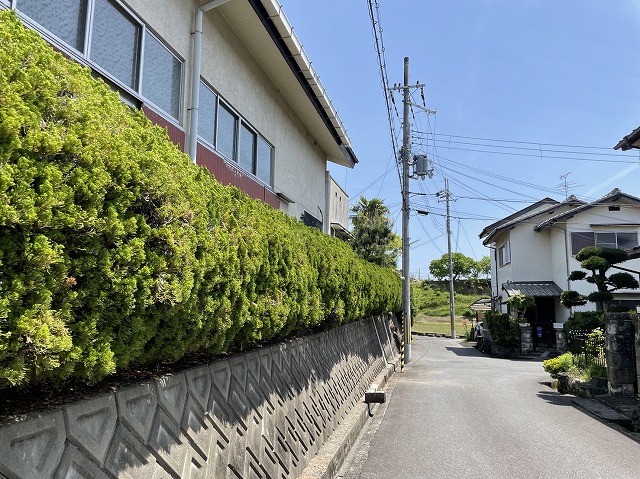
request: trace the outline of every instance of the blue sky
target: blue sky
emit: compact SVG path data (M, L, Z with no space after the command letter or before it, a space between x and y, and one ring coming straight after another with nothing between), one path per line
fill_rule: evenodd
M410 57L410 83L423 83L426 106L438 112L431 116L415 108L411 117L412 154L426 154L433 162L435 175L430 179L410 181L413 208L431 211L429 216L411 215L411 274L426 277L429 263L447 252L444 206L434 195L444 188L444 177L450 180L453 249L477 259L489 253L478 238L479 232L490 223L547 196L563 201L566 191L588 201L597 198L616 188L640 197L640 154L615 152L612 146L640 124L640 62L636 61L640 37L640 0L378 0L376 31L381 27L388 83L403 83L403 57ZM281 0L282 7L344 124L360 162L353 170L332 166L331 173L356 203L360 196L382 198L391 210L397 233L401 229L400 188L367 0L327 0L320 2ZM392 116L398 146L401 142L402 96L394 94L397 110ZM414 90L413 101L422 105L419 89Z

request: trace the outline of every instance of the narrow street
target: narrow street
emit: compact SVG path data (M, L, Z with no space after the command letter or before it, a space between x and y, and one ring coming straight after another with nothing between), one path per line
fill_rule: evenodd
M412 360L403 373L396 373L390 383L386 403L379 407L349 457L339 476L346 479L431 478L582 478L637 478L640 474L640 445L629 437L572 405L570 396L563 396L543 383L551 380L539 361L507 360L488 357L461 341L442 338L414 337Z

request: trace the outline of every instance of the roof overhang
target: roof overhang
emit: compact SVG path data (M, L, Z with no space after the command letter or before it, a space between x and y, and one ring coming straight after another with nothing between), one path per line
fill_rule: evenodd
M352 233L342 225L339 223L335 223L335 222L330 224L331 228L336 232L336 236L337 236L344 239L352 239L353 237Z
M630 149L640 149L640 126L639 128L634 129L631 133L623 137L614 147L615 150L621 149L622 151L626 151Z
M328 161L347 167L353 168L358 160L352 149L345 129L339 117L309 60L279 4L274 0L255 0L241 1L228 1L217 9L238 35L261 68L271 80L300 120L305 128L325 153Z
M506 292L507 296L512 296L517 294L521 294L534 297L559 297L563 290L553 281L530 281L528 282L510 282L502 284L502 289Z
M480 298L472 303L469 307L470 310L475 311L491 311L492 307L492 299L490 298Z

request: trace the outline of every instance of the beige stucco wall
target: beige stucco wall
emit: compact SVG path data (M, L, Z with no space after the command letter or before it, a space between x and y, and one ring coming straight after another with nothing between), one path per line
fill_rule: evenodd
M349 227L349 197L332 177L330 180L330 205L331 203L329 219L330 217L330 223L338 223L346 229Z
M282 207L286 213L299 218L305 210L321 220L320 207L324 212L326 156L316 145L312 135L305 130L284 97L269 78L259 67L243 43L219 12L214 9L204 14L201 74L228 103L254 128L274 146L274 191L284 193L295 202ZM147 25L165 41L185 60L182 125L188 126L192 60L193 53L192 36L195 9L201 2L170 0L128 0L127 4Z

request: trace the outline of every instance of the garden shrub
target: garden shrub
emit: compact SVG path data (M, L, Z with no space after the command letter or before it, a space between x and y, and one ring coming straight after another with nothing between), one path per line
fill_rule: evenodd
M325 325L334 325L401 308L401 283L397 273L360 260L345 243L320 233L233 188L220 185L205 169L195 165L169 141L166 131L154 125L139 111L131 111L105 83L92 77L90 71L54 52L35 32L24 29L12 11L0 11L0 388L51 380L59 383L72 376L92 383L121 368L163 360L174 361L192 351L217 353Z
M544 370L550 374L552 378L557 378L560 373L567 372L573 367L573 358L572 353L568 352L554 358L548 359L543 361L543 366Z
M587 311L583 312L574 312L570 318L565 322L563 328L566 335L573 331L591 331L597 328L604 328L605 322L604 313L596 311Z
M520 331L519 326L515 319L508 314L494 311L486 311L484 317L484 321L490 332L493 343L496 345L509 348L518 348L520 345Z

